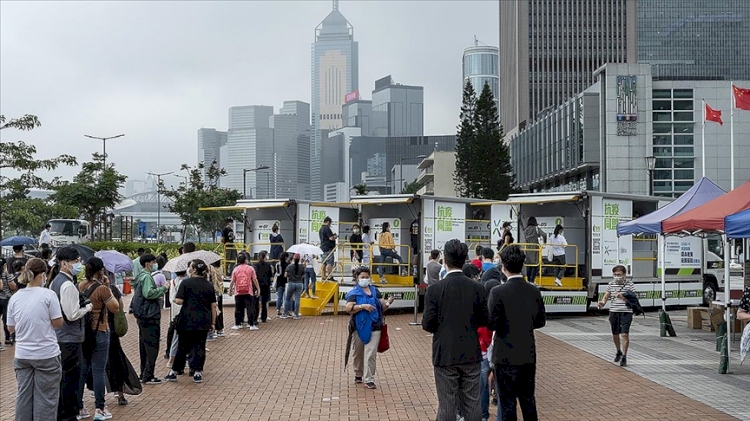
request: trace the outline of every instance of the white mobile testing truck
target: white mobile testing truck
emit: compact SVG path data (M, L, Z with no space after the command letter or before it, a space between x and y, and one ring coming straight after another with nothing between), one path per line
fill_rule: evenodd
M540 257L539 267L542 275L536 282L540 286L548 312L584 312L603 296L615 265L624 265L635 284L642 307L661 307L661 264L659 260L657 238L653 236L617 236L617 224L651 212L667 203L668 199L646 196L581 191L564 193L539 193L512 195L505 202L492 202L492 242L497 242L501 236L503 222L508 221L513 223L513 234L517 243L524 243L524 231L529 217L535 217L539 227L550 237L557 223L564 227L564 235L569 245L566 249L566 272L562 286L555 286L553 274L556 268L546 259L544 247L526 244L525 248L538 250ZM688 305L705 304L715 298L716 292L724 287L723 263L721 258L708 248L719 239L667 236L666 240L665 269L667 305Z

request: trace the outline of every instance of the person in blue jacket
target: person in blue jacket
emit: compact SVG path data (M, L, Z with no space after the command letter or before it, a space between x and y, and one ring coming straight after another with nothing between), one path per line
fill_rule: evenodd
M395 299L391 296L387 301L383 299L382 295L371 282L370 270L366 267L359 267L355 272L355 277L357 284L346 296L347 303L346 310L352 317L353 328L357 330L353 340L353 353L355 377L355 383L363 383L366 389L376 389L375 376L377 351L384 319L383 312L388 309Z

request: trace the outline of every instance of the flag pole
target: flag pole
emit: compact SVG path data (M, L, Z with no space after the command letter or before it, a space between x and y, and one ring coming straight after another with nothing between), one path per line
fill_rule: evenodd
M706 163L705 142L706 110L706 106L705 99L702 99L702 110L703 114L702 125L702 140L701 138L702 146L702 177L706 176L705 172L706 168Z
M734 151L734 127L733 120L735 104L734 95L734 86L732 80L730 84L731 96L730 121L730 170L731 190L735 189L735 177L734 170L735 166Z

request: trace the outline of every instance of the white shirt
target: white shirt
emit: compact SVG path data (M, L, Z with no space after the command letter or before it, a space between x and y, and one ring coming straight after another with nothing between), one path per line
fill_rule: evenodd
M171 280L171 287L169 291L169 299L171 303L170 310L170 319L173 320L180 312L182 305L176 304L174 301L181 282L182 282L183 278L177 278Z
M71 282L65 282L61 285L60 292L60 304L63 312L68 321L71 322L79 319L83 317L92 310L93 306L90 302L86 307L81 308L79 298L80 293L73 281L71 275L61 271L60 273L68 277Z
M363 252L363 263L367 263L369 262L370 252L370 244L372 241L370 235L371 234L366 233L362 234Z
M11 298L8 307L7 324L14 327L16 333L15 358L33 360L49 359L60 355L60 350L51 320L61 318L62 316L60 305L56 294L51 290L40 287L29 287L18 290Z
M48 230L47 231L46 229L41 232L39 240L39 244L46 244L51 245L52 238Z
M560 256L565 255L565 247L567 244L565 237L561 234L555 236L553 235L549 236L548 241L549 244L553 245L553 256Z

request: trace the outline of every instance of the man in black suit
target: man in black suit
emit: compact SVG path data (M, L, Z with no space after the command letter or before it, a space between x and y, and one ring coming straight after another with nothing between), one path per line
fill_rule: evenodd
M462 414L466 421L479 421L481 417L480 392L480 377L482 356L477 333L479 327L487 326L488 320L486 297L486 291L480 283L472 280L464 275L461 269L468 256L468 246L456 239L446 242L443 252L445 264L448 272L444 279L428 287L425 297L425 307L422 320L423 329L434 334L433 339L433 362L436 386L439 403L436 421L454 421L456 417L456 408L460 407Z
M545 326L546 322L545 308L540 291L536 286L524 280L522 271L526 255L518 245L510 245L501 250L502 271L508 277L507 282L492 289L488 297L489 321L489 329L495 332L492 358L495 368L495 376L500 403L499 411L504 421L517 421L516 398L520 405L524 421L534 421L538 420L535 398L535 384L536 356L534 330Z

